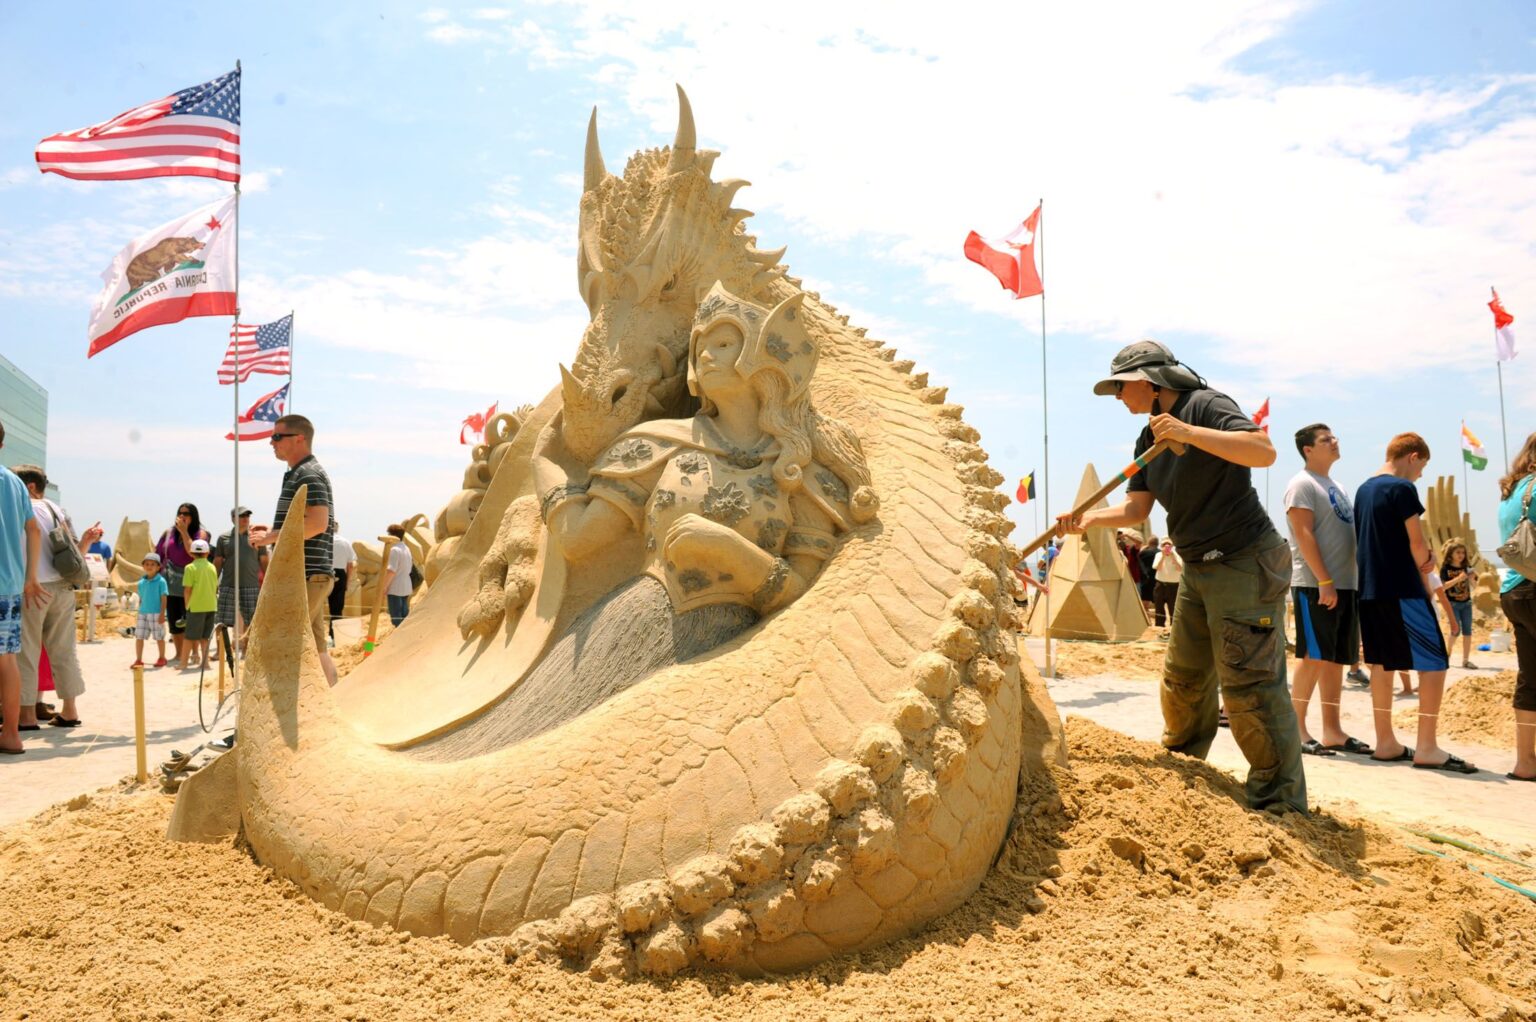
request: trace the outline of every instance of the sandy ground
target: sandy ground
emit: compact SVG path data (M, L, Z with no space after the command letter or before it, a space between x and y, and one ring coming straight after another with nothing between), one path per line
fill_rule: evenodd
M85 648L94 694L81 701L89 726L32 742L40 753L8 762L0 796L0 1020L206 1018L243 1019L750 1019L754 1022L1022 1018L1073 1020L1428 1019L1536 1019L1536 904L1483 875L1536 886L1536 797L1491 773L1467 780L1345 758L1306 761L1316 813L1278 818L1246 811L1233 775L1242 759L1224 733L1208 765L1164 752L1153 744L1159 720L1155 682L1111 673L1052 681L1067 720L1072 768L1026 777L1013 835L980 891L964 907L910 938L794 976L755 980L699 974L662 982L600 980L549 963L507 959L500 939L469 947L377 930L323 909L252 860L242 844L179 845L162 840L172 801L157 788L116 782L132 769L131 730L119 726L131 644L113 641ZM148 702L159 749L197 734L195 677L160 674ZM1521 863L1433 842L1400 829L1403 822L1463 838ZM1351 728L1363 719L1364 696L1350 689L1344 709ZM1493 764L1499 751L1458 744L1457 750ZM1114 648L1075 652L1114 666Z
M1536 855L1536 787L1505 779L1514 762L1513 740L1496 743L1487 724L1464 728L1454 714L1440 744L1483 769L1477 775L1461 776L1414 769L1409 764L1382 764L1360 756L1304 757L1310 799L1314 803L1340 812L1365 813L1397 824L1494 839ZM1105 673L1053 679L1048 685L1063 715L1080 714L1110 728L1147 741L1157 742L1162 731L1156 671L1149 674L1143 663L1150 651L1141 651L1125 673L1110 673L1116 650L1149 644L1052 643L1062 665L1102 658L1106 665ZM1499 672L1514 669L1514 655L1482 652L1477 661L1487 669L1472 672L1455 667L1449 672L1447 702L1453 713L1461 700L1456 689L1465 682L1482 688ZM1374 734L1369 697L1365 690L1346 683L1341 708L1345 730L1371 744ZM1209 757L1212 763L1241 777L1247 765L1227 730L1221 731ZM1418 697L1396 697L1398 737L1413 744L1412 716ZM1507 698L1500 709L1485 698L1476 703L1489 719L1513 718ZM1036 663L1043 662L1043 642L1031 639L1028 646ZM1315 697L1308 716L1315 733L1321 724Z

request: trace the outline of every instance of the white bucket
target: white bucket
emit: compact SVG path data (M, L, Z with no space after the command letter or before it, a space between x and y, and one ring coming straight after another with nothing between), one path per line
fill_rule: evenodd
M1491 632L1490 639L1490 649L1494 652L1509 652L1511 648L1511 633L1501 630L1496 630Z

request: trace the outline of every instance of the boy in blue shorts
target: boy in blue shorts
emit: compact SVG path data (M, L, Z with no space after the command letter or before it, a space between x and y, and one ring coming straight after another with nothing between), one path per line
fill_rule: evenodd
M1436 729L1449 659L1425 577L1437 568L1420 520L1425 510L1414 483L1421 477L1431 454L1426 442L1416 433L1401 433L1390 440L1382 470L1359 487L1354 504L1359 582L1360 629L1365 662L1371 665L1371 694L1376 731L1375 760L1412 762L1416 768L1471 774L1478 768L1437 746ZM1394 672L1410 670L1420 673L1420 697L1416 748L1405 747L1398 739L1391 724Z
M47 602L48 596L37 579L37 566L41 549L41 532L34 517L30 495L21 480L7 468L0 467L0 718L0 755L18 755L25 752L19 734L21 679L18 657L21 648L23 600L37 607ZM4 427L0 424L0 448L4 440Z

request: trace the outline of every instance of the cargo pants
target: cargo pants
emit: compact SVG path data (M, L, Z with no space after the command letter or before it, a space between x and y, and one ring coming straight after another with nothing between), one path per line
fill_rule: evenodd
M1289 591L1291 561L1287 543L1273 532L1249 547L1209 561L1187 560L1177 596L1161 689L1164 729L1162 744L1170 750L1205 759L1218 731L1218 682L1233 736L1250 766L1245 786L1249 806L1257 810L1284 803L1306 813L1307 800L1297 721L1288 688L1284 639L1285 601Z

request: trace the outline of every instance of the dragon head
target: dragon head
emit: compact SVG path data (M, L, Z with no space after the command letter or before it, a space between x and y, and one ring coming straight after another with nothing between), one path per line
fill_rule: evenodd
M622 177L607 172L599 146L595 108L588 126L579 231L578 284L591 317L570 371L562 367L564 440L570 453L588 464L625 430L648 418L683 415L688 339L698 302L717 280L739 295L757 297L786 270L778 263L785 250L759 252L741 226L751 212L730 206L744 180L713 181L710 172L718 152L698 150L691 106L679 86L680 119L672 146L638 152L627 163Z

